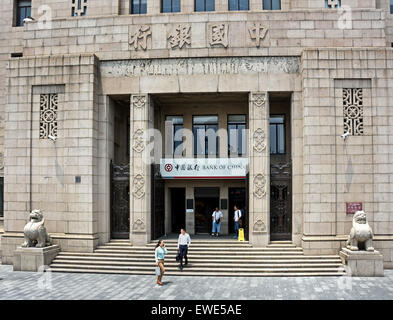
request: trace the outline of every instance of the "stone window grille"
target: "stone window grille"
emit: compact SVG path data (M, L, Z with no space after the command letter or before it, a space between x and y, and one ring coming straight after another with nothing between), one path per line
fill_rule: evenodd
M39 135L40 139L44 139L57 138L57 132L58 124L57 120L58 102L58 93L54 94L40 94L40 126Z
M325 0L325 8L340 8L341 6L341 0Z
M363 89L359 88L343 88L343 103L344 125L344 134L349 132L349 135L364 135L363 124L364 123L363 116Z
M71 13L72 16L86 16L87 12L87 0L72 0Z

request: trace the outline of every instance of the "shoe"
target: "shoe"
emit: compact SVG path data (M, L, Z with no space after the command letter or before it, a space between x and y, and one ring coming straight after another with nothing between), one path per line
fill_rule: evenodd
M183 267L181 265L178 267L181 272L183 269Z
M217 232L216 237L219 237L219 234Z
M239 237L235 236L234 235L233 239L237 239Z

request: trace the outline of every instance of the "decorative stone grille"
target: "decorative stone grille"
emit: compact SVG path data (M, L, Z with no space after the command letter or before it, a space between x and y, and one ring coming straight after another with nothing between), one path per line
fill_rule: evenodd
M87 12L87 0L70 0L72 1L71 6L71 15L74 16L85 16Z
M58 94L40 94L40 129L39 133L40 139L48 139L50 135L52 137L57 138L57 122L58 100Z
M344 124L344 133L348 133L351 135L364 135L363 124L363 90L360 88L343 88L343 102Z
M341 0L325 0L325 7L328 8L340 8L341 6Z

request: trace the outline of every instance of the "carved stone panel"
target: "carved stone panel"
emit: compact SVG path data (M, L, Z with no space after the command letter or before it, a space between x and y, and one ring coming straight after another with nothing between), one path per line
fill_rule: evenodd
M266 149L266 145L265 134L264 130L260 128L259 128L255 130L253 136L253 147L256 152L260 153Z
M134 197L139 198L141 198L145 196L145 179L143 175L142 174L138 174L134 176L133 181L133 192Z
M265 175L261 174L259 174L254 177L253 184L254 188L252 189L254 190L253 192L256 197L260 199L266 196L266 179Z
M135 220L132 227L132 231L135 233L142 233L146 232L146 226L143 220L139 218Z
M262 219L258 219L254 222L253 227L253 233L265 233L267 231L266 226Z
M40 94L40 126L39 135L40 139L47 139L50 137L57 138L57 126L58 98L58 94Z
M351 135L364 135L363 124L363 92L361 88L343 88L343 103L344 125L344 133L348 133Z

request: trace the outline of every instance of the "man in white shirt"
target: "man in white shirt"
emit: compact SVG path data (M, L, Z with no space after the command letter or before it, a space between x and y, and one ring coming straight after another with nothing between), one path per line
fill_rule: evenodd
M178 246L180 262L179 269L182 270L183 268L183 256L185 259L185 265L189 264L188 263L188 259L187 255L188 251L188 248L191 243L191 240L189 235L184 228L182 228L178 238Z
M235 234L234 239L238 239L239 227L239 220L242 216L241 209L240 211L236 205L234 207L234 220Z
M223 216L222 212L220 211L218 207L216 207L215 210L212 215L213 226L212 229L212 236L216 235L216 237L218 237L220 232L221 232L221 223Z

